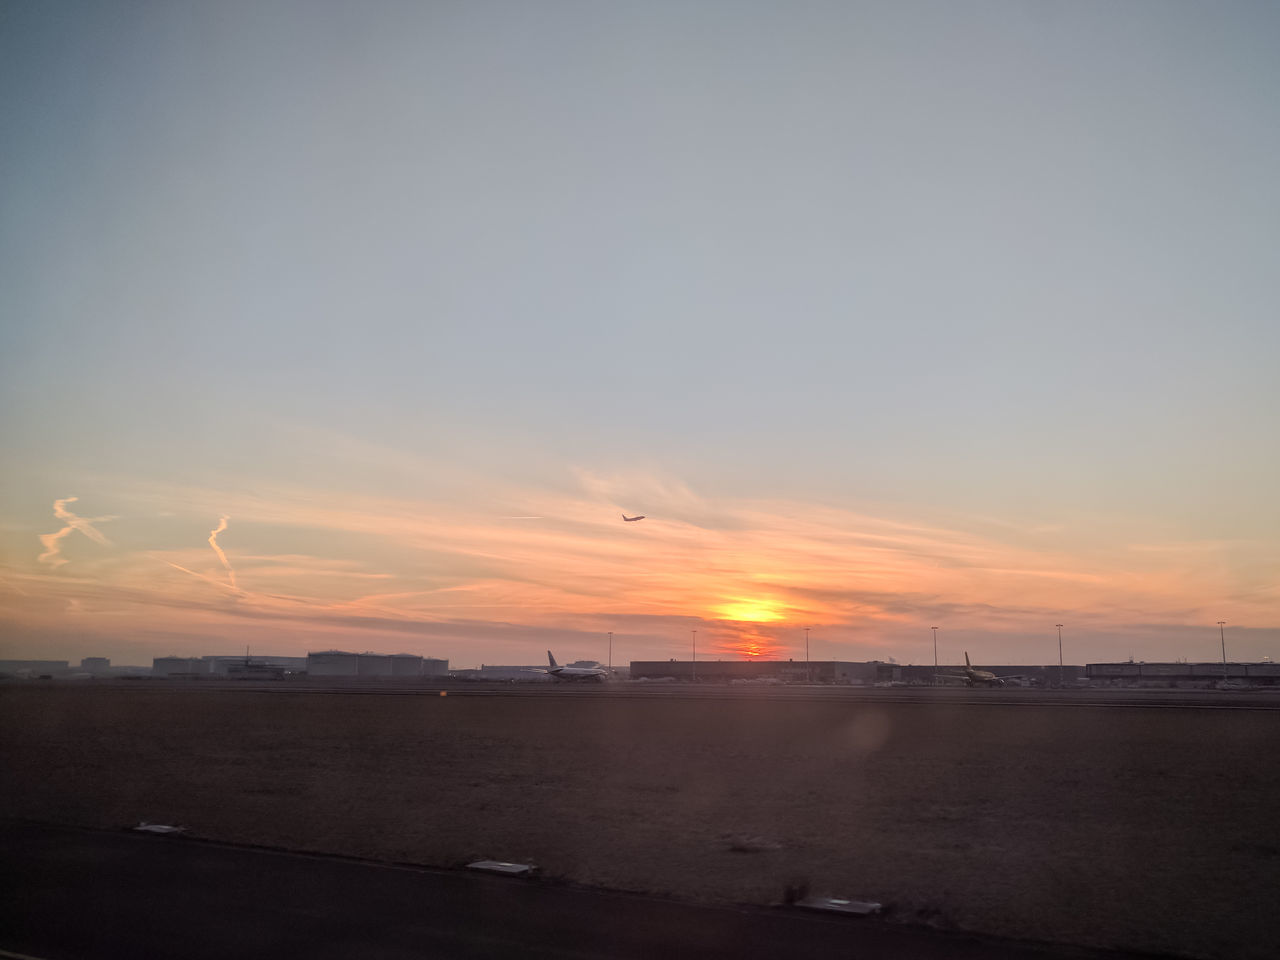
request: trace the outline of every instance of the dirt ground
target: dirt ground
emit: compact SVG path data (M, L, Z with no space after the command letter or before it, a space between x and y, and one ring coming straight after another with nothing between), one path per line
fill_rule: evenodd
M547 875L580 883L706 900L765 903L779 900L786 885L806 881L814 892L881 900L892 906L894 919L1015 937L1201 957L1270 958L1280 933L1274 902L1280 876L1280 712L972 704L556 696L510 697L270 693L117 682L91 685L19 684L0 686L0 814L110 828L143 821L185 824L203 838L448 866L483 857L536 862Z

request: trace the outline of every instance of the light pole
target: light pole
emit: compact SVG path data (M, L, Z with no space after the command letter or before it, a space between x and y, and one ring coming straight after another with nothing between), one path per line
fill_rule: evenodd
M1063 685L1063 672L1064 674L1062 647L1062 637L1061 632L1063 625L1059 623L1055 625L1058 631L1059 661L1059 686Z
M809 638L810 628L806 627L805 629L806 643L806 665L807 683L812 683L812 676L809 657Z
M933 638L934 658L935 662L934 666L933 685L937 686L938 672L937 634L938 626L932 626Z
M692 649L693 653L692 670L692 678L696 683L696 639L697 631L695 628L692 632Z
M1227 663L1225 651L1225 642L1224 627L1226 620L1221 621L1217 621L1220 628L1220 639L1222 651L1223 672L1224 682L1227 678Z
M612 645L613 631L608 631L608 646L609 674L612 675Z

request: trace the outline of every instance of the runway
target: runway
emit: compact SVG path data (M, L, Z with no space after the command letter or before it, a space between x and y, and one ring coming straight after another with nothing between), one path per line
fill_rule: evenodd
M10 892L0 903L0 956L20 955L37 960L78 960L108 956L221 960L299 956L314 960L401 960L412 957L650 958L656 956L696 956L700 958L803 957L916 958L920 960L1118 960L1129 955L952 935L870 919L832 918L788 908L716 907L522 880L332 857L309 856L123 832L92 831L8 820L0 822L0 852Z
M253 691L271 694L330 694L353 695L605 699L625 700L666 699L693 701L837 702L855 704L928 704L1043 707L1168 708L1207 710L1280 711L1280 688L1229 691L1128 688L1084 688L1068 690L1033 688L905 687L889 688L793 684L775 685L692 683L646 683L627 681L600 683L570 682L543 683L398 681L375 679L334 680L315 678L301 678L282 681L206 680L150 680L134 682L140 689Z

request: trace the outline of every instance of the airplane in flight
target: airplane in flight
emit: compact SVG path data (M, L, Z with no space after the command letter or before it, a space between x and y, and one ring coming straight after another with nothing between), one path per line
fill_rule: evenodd
M627 522L632 522L642 520L646 518L644 515L629 517L623 514L622 519Z
M558 665L550 650L547 650L549 665L547 672L558 680L574 681L583 680L602 682L606 679L606 671L601 668L571 667Z

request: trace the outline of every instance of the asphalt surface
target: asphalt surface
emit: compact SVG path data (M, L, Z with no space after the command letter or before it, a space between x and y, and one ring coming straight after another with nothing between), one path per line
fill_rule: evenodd
M587 683L579 682L537 682L521 683L412 680L392 678L293 678L283 681L209 679L189 680L153 678L129 682L144 690L230 690L267 693L475 697L479 696L638 699L813 701L834 701L858 703L936 703L982 705L1222 710L1280 710L1280 687L1233 690L1213 690L1123 687L1062 689L960 686L875 688L835 685L632 682Z
M59 960L111 957L146 958L383 958L462 958L508 956L544 958L779 957L939 960L1046 960L1050 958L1118 958L1126 955L958 936L871 919L833 918L787 908L713 907L501 877L279 852L128 832L103 832L3 819L0 830L0 955Z

